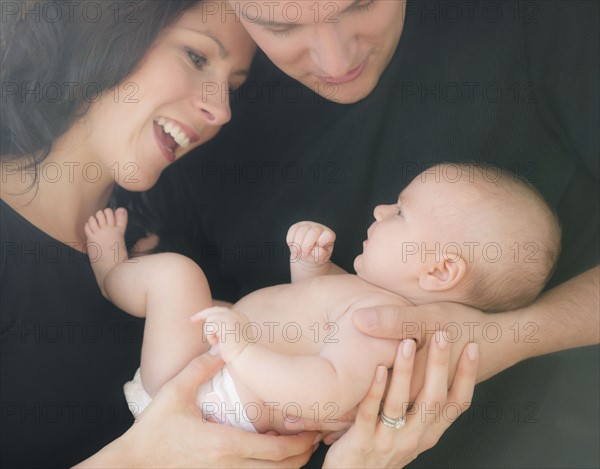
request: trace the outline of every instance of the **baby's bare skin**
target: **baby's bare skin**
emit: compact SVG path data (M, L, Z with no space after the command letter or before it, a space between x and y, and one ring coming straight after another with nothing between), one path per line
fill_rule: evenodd
M409 305L408 301L397 295L366 282L354 275L345 274L314 277L291 284L279 285L259 290L246 296L233 306L232 310L242 314L248 322L239 326L241 338L250 338L251 344L255 343L277 353L288 355L328 355L331 351L349 349L367 344L376 362L391 368L397 349L398 341L370 338L358 332L351 320L353 311L362 307L386 304ZM242 402L260 408L261 419L251 421L259 432L273 430L283 433L289 433L284 424L285 413L281 412L287 405L293 418L301 407L304 417L320 419L338 419L352 408L341 408L337 402L316 401L309 406L308 414L305 406L298 402L273 401L270 397L257 394L236 371L235 359L226 365L236 384L236 388ZM211 319L221 329L233 330L234 326L218 323L218 315ZM234 340L235 334L229 333L219 345L222 350L229 340ZM356 382L358 388L364 387L362 383Z

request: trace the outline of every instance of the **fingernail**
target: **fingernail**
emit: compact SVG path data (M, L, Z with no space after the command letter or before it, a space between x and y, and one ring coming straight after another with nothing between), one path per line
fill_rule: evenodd
M319 433L315 438L313 441L313 445L320 443L320 442L322 439L322 434Z
M376 382L381 383L384 379L386 371L386 367L381 365L377 367L376 374Z
M414 353L415 345L414 341L409 339L404 339L402 342L402 351L404 358L408 359L412 357L413 353Z
M478 351L478 344L476 343L469 343L467 346L467 355L470 360L473 361L477 360L479 352Z
M442 350L446 348L448 344L445 338L443 331L437 331L436 334L435 340L438 347Z
M371 310L366 310L364 311L357 312L357 319L360 324L364 326L368 326L370 327L378 325L378 318L376 312Z

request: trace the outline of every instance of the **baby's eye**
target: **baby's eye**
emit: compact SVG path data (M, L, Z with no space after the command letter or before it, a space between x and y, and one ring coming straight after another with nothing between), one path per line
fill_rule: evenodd
M397 215L400 216L402 216L402 211L400 207L398 207Z
M188 56L194 65L197 69L201 70L205 67L208 62L208 59L203 55L197 53L191 49L187 48L186 47L186 52Z

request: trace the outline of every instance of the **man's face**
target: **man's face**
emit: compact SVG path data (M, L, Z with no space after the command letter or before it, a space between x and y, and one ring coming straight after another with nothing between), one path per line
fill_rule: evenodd
M258 45L279 68L287 74L327 99L341 103L354 103L368 96L376 86L381 75L389 63L398 44L404 23L405 1L401 0L304 0L298 1L276 0L230 0L230 4L249 33Z

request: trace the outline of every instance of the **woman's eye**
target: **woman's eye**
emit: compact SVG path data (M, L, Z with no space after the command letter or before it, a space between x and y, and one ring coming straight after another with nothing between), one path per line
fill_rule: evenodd
M204 56L195 52L192 49L186 48L186 52L188 56L194 65L197 69L202 70L206 65L208 61L208 59Z

